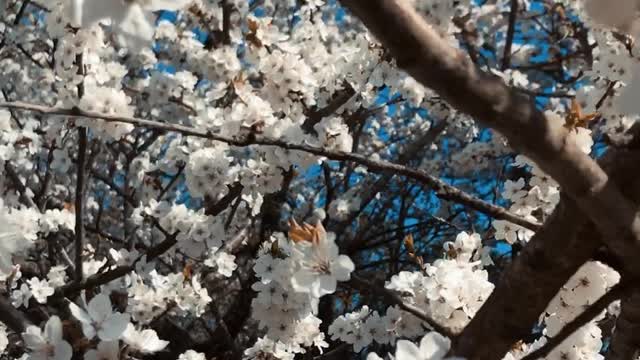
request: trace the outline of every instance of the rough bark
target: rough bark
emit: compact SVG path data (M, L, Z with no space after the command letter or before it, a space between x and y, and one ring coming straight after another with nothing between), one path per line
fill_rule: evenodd
M548 118L538 110L530 97L508 86L498 76L480 71L464 53L452 47L411 7L410 2L402 0L341 0L343 4L352 11L389 51L399 66L424 85L434 90L453 106L505 135L512 147L530 157L547 173L555 179L566 193L588 217L594 221L597 229L606 236L605 242L622 260L627 271L640 276L640 263L635 259L640 252L640 217L634 204L626 198L598 164L578 148L570 131Z
M640 288L636 288L628 297L622 299L621 305L622 309L615 326L611 343L610 348L605 358L607 360L623 360L636 359L640 348Z
M456 340L454 354L472 359L499 359L510 349L511 345L527 336L535 322L562 285L573 275L584 262L592 258L602 243L602 239L594 224L590 222L571 199L563 195L559 205L540 231L538 231L511 265L506 268L492 295ZM616 167L609 172L619 185L625 189L640 188L635 180L633 170L640 159L640 151L626 152L619 151L615 154L609 154L604 161L609 162L608 167Z

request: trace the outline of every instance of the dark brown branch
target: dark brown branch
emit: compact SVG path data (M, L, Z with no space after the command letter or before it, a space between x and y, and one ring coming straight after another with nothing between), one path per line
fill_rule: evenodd
M615 183L610 180L602 168L578 147L572 134L568 129L553 123L554 119L539 111L531 98L509 87L496 75L480 71L463 53L450 45L411 7L410 3L402 0L342 0L341 2L358 17L395 58L398 65L421 83L437 92L442 98L457 108L498 131L508 139L511 146L529 157L545 172L555 179L566 194L574 200L579 210L595 223L597 231L607 236L603 240L614 253L621 258L626 270L636 276L640 276L640 262L636 261L640 250L640 215L635 204L626 198ZM476 359L494 354L478 354L479 346L471 347L463 346L456 355ZM558 253L569 257L572 253Z
M84 236L85 232L84 223L84 201L86 176L85 171L86 156L88 143L87 133L87 129L83 127L78 127L78 146L77 169L75 200L75 282L81 282L84 276L83 271L83 266ZM85 74L83 56L81 53L76 56L76 65L78 68L78 74L82 76ZM84 86L82 82L78 86L78 98L82 98L84 94Z
M0 295L0 321L13 331L19 334L24 332L29 323L25 316L19 311L4 297Z
M314 133L314 126L322 120L323 118L335 113L338 109L349 101L355 94L355 90L347 83L344 84L345 88L336 92L333 97L325 107L319 109L315 109L308 114L308 118L304 122L302 127L305 132L310 133Z
M511 264L504 269L502 276L489 298L456 340L452 351L455 355L468 354L475 359L492 359L501 358L517 341L527 337L541 314L558 291L581 266L585 262L591 259L601 246L601 237L595 228L581 212L573 201L563 194L557 207L541 229L537 232ZM620 152L615 154L607 154L601 161L609 169L610 176L624 189L633 189L635 185L640 191L640 184L635 184L635 169L640 158L640 153L626 153Z
M514 38L516 21L519 9L519 0L511 0L511 5L508 22L508 27L506 37L505 44L502 61L501 70L503 71L509 68L511 63L511 51Z
M559 345L576 331L588 323L602 312L612 302L622 297L629 287L623 282L618 284L617 284L610 290L587 308L573 320L562 328L562 330L555 336L551 338L540 348L523 357L521 360L533 360L546 357L551 351Z
M17 189L20 196L20 200L26 205L30 207L34 207L36 206L33 200L28 195L26 186L22 182L19 177L15 169L12 164L7 160L4 167L7 175L12 181Z
M612 337L610 347L605 358L607 360L624 360L637 358L638 351L640 348L640 288L635 287L631 292L622 298L621 307L621 312L615 323L615 328ZM623 274L623 280L625 279Z
M146 257L146 261L151 261L167 251L177 243L177 233L173 234L165 233L165 239L157 245L153 247L133 261L132 265L127 265L119 266L106 272L93 275L80 282L75 282L68 284L56 289L56 294L66 296L77 292L84 289L91 289L117 279L129 273L135 269L135 265L144 257Z
M205 198L206 203L205 208L205 214L211 216L215 216L219 214L230 206L234 200L241 195L243 187L240 183L235 183L229 186L228 193L221 198L217 201L213 201Z

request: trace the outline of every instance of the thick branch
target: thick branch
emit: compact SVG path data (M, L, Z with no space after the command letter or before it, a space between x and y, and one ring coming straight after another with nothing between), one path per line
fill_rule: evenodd
M342 0L343 4L356 14L396 59L398 65L424 85L430 87L455 107L505 135L512 146L532 159L547 173L554 178L577 205L595 224L598 231L607 236L604 240L614 253L622 259L626 271L640 277L640 263L636 260L640 251L640 216L636 212L637 206L623 196L619 189L596 162L580 150L569 131L538 110L531 98L509 87L498 76L480 71L462 52L449 45L411 6L410 2L402 0ZM470 353L459 354L466 357L477 358Z
M587 308L573 320L562 328L560 332L548 340L546 344L522 358L521 360L534 360L540 358L545 358L553 349L559 345L576 331L599 315L612 302L620 298L628 290L628 286L624 283L619 283Z
M557 292L580 267L593 256L601 245L601 237L593 225L579 210L574 201L563 195L556 209L541 229L533 237L514 261L503 271L503 275L489 298L456 340L453 349L455 355L476 359L501 359L514 343L528 336L532 327ZM614 168L610 171L611 176L622 187L628 189L634 188L636 164L640 161L640 152L608 154L602 161L608 167ZM637 194L632 194L634 199L638 198Z
M636 359L640 345L640 288L635 288L630 294L622 299L621 306L621 312L616 322L609 351L606 355L606 360L619 360Z
M0 321L13 331L19 334L25 331L26 328L29 324L27 320L23 314L19 311L5 298L0 296Z
M32 111L49 115L78 116L99 119L109 122L117 122L128 123L140 127L169 131L178 132L185 136L199 137L222 142L235 146L243 147L253 145L261 145L274 146L289 150L297 150L339 161L350 161L362 165L375 172L389 172L399 174L423 183L432 189L439 198L457 202L497 219L506 220L531 230L536 230L541 226L537 223L523 218L510 212L503 208L486 202L455 187L450 185L438 178L430 175L423 171L381 160L373 160L368 156L340 151L333 151L309 145L289 143L282 140L268 138L256 135L241 137L232 137L220 135L186 126L135 118L84 111L77 108L67 109L49 107L18 102L0 103L0 108L11 108Z

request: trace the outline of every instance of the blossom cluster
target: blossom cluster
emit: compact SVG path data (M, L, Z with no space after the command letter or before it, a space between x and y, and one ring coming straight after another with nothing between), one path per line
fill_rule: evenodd
M337 288L337 281L348 281L355 265L347 255L340 255L332 233L326 233L320 222L313 226L306 224L300 226L292 219L288 239L281 234L275 235L269 243L263 245L254 266L254 270L259 279L252 287L258 294L252 303L253 316L267 332L253 347L245 351L245 355L250 359L260 358L261 354L272 354L282 359L293 359L296 353L306 353L305 347L314 346L321 350L328 346L324 334L319 327L322 321L317 317L319 300L322 296L334 293Z

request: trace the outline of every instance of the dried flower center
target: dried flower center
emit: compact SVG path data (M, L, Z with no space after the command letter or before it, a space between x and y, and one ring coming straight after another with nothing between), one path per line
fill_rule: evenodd
M325 260L321 260L316 263L313 267L313 271L320 274L329 274L331 273L330 269L330 264L329 262Z

